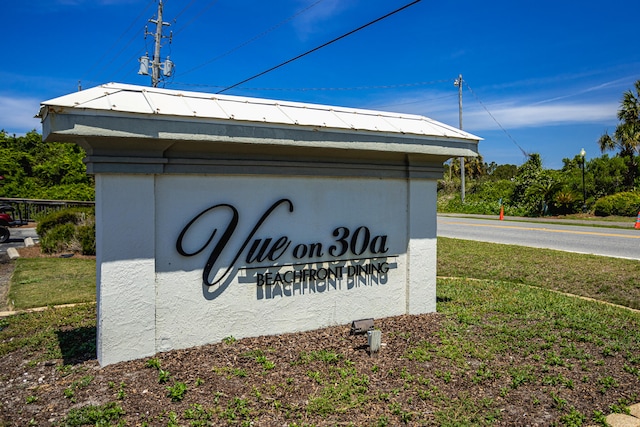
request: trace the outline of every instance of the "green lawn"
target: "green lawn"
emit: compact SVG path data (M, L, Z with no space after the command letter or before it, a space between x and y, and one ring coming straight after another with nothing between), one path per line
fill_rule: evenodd
M294 342L261 336L259 344L247 347L244 340L229 340L206 352L219 355L198 360L183 370L171 361L184 355L159 355L157 362L171 366L172 381L188 388L183 406L167 395L168 387L161 386L154 395L155 377L145 385L150 393L136 393L137 381L152 371L139 362L130 362L127 370L101 371L106 377L92 383L82 362L95 357L96 309L92 303L0 318L0 355L20 362L20 376L24 370L40 376L41 362L58 358L64 362L55 368L65 379L33 389L13 384L18 401L33 405L52 405L69 420L79 411L96 409L85 401L82 407L60 397L66 389L91 396L91 400L118 407L117 418L125 425L142 425L151 419L164 425L193 425L194 415L213 423L231 425L274 417L283 425L325 425L355 419L370 419L366 425L414 425L466 426L517 425L525 413L535 421L561 426L604 425L604 414L628 411L628 405L638 402L640 374L640 313L632 310L552 292L557 290L638 308L640 296L640 262L520 247L440 238L438 244L437 316L413 316L403 328L401 320L390 318L377 321L388 344L378 357L360 357L340 335L329 334L313 348L297 348ZM95 262L75 259L19 259L11 284L11 296L24 307L95 300ZM173 412L155 404L156 412L144 414L137 409L163 399ZM234 360L232 369L226 360Z
M626 306L640 310L640 261L620 259L511 245L503 245L438 237L438 276L483 279L519 283L583 296ZM9 301L17 309L95 301L95 261L69 258L21 258L16 261L16 267L10 284Z
M17 258L16 265L11 281L8 298L10 303L16 310L53 305L58 305L71 303L96 302L96 278L95 261L84 259L62 258Z
M438 238L438 265L437 274L441 277L459 277L494 280L524 284L584 296L633 308L640 309L640 261L621 259L510 245L505 245L446 238Z

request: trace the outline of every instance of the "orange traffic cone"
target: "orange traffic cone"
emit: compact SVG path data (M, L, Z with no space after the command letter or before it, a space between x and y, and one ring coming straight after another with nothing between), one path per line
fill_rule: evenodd
M500 215L499 219L502 220L504 220L504 209L502 205L500 208ZM640 212L639 214L639 222L640 220ZM638 224L636 224L636 228L638 228Z
M636 229L640 229L640 211L638 214L634 228Z

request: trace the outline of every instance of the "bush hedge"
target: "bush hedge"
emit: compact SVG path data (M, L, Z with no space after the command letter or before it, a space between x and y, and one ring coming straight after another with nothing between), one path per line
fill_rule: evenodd
M640 193L636 192L623 192L603 197L597 200L594 206L594 212L596 216L607 216L611 215L630 216L632 217L637 215L640 210Z
M56 253L68 251L79 252L85 255L95 255L96 250L95 243L95 215L93 209L83 208L70 208L53 212L40 219L36 230L40 238L40 244L41 250L45 253Z

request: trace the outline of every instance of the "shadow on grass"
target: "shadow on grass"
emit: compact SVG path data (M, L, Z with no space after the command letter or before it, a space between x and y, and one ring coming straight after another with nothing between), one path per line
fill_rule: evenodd
M74 329L56 332L59 345L62 354L63 362L65 365L82 363L89 360L96 358L96 327L80 327Z

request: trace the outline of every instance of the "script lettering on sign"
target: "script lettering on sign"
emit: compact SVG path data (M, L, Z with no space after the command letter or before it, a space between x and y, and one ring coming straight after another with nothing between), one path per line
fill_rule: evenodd
M389 256L388 237L384 235L373 235L368 226L360 226L354 229L344 226L337 227L328 234L328 243L321 239L314 242L298 243L288 236L272 237L256 237L266 221L282 206L291 214L295 211L292 201L288 199L280 199L271 205L261 216L246 236L236 235L240 216L237 208L230 204L218 204L205 209L190 220L180 233L176 243L176 249L179 254L186 257L196 256L208 249L209 253L203 269L202 279L205 286L212 286L220 284L227 280L233 269L257 270L254 283L259 286L268 286L292 284L312 281L337 280L359 276L385 275L396 264L389 264L385 259ZM190 250L185 249L185 242L206 215L230 216L226 226L213 228L203 245ZM230 244L235 238L242 242L226 268L220 265L221 255L229 250ZM283 266L289 270L279 271L284 267L278 263L283 257L297 261ZM309 263L319 264L321 268L304 268ZM219 232L221 235L215 244L212 244ZM333 263L331 267L321 267L327 263ZM279 269L276 273L268 272L273 268Z

